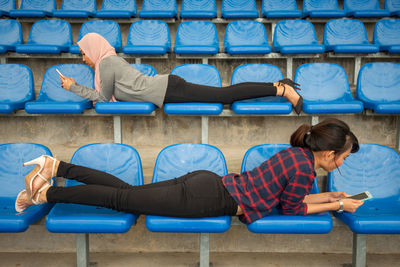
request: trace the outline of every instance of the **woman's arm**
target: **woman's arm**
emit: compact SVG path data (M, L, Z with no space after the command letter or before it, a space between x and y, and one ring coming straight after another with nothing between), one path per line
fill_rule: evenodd
M303 203L310 204L327 203L336 201L350 196L347 193L339 191L335 191L337 192L328 192L315 194L311 194L304 197Z
M335 211L339 210L340 206L339 202L338 201L334 201L334 202L327 203L313 204L307 204L307 214L320 213L320 212L329 211ZM364 202L359 200L350 199L346 198L348 199L343 199L342 198L344 211L350 212L352 213L356 211L359 206L363 205Z

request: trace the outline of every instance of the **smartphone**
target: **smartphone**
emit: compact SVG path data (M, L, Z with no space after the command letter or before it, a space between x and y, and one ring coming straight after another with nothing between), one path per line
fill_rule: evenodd
M374 197L372 195L369 191L365 191L365 192L360 193L347 198L349 198L352 199L365 201Z
M66 77L56 68L55 70L59 73L58 74L62 76L62 77Z

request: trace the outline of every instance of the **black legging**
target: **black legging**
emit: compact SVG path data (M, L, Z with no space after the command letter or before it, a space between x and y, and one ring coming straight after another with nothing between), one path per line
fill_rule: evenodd
M47 192L46 196L49 203L71 203L98 206L109 208L119 211L138 214L146 214L176 217L187 217L196 218L228 215L232 216L236 214L238 206L234 200L226 190L221 180L221 177L214 173L209 171L196 171L171 180L139 186L132 186L110 174L81 166L71 164L61 161L57 172L57 176L75 180L86 184L68 187L50 187Z
M213 102L226 104L230 104L235 101L260 97L271 96L276 96L277 90L273 83L251 82L240 83L224 87L216 87L196 84L185 81L184 79L176 75L169 75L168 84L164 103L196 102Z

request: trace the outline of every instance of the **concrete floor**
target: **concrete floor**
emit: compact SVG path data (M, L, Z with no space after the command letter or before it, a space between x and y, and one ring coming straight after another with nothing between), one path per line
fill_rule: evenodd
M247 266L256 267L281 267L285 266L306 267L351 267L351 255L347 254L304 254L292 253L288 254L280 253L211 253L210 258L214 267L243 267ZM194 253L92 253L90 255L91 267L112 267L116 266L120 267L127 266L134 267L139 266L151 267L156 266L193 267L197 266L198 258L198 254ZM76 265L75 254L67 253L48 254L44 253L0 253L0 266L3 267L44 267L42 266L69 267ZM400 255L382 254L368 254L367 259L367 266L372 267L376 266L383 267L387 267L400 266Z

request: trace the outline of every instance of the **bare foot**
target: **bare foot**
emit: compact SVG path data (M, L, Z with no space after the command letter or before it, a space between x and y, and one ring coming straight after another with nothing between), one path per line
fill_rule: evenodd
M286 89L285 92L284 97L287 98L290 103L295 107L297 104L300 98L300 96L294 88L288 85L284 85Z
M32 205L33 205L33 203L26 190L23 190L19 195L16 201L16 208L17 206L19 210L23 210L27 208Z

